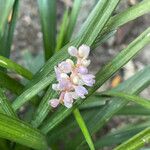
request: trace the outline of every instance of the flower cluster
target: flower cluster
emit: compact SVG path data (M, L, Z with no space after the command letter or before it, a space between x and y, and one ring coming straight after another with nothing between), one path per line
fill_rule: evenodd
M68 53L72 56L77 58L76 63L75 63L70 59L63 61L56 66L54 67L58 83L52 85L52 89L59 92L60 94L59 98L57 99L51 99L49 102L52 107L57 107L60 103L65 105L68 108L72 107L73 103L73 101L79 98L85 98L85 94L86 96L88 93L87 89L83 86L85 85L91 87L95 82L95 76L91 74L89 74L87 67L89 66L90 62L90 61L88 58L90 50L90 49L91 48L86 45L81 45L77 51L77 48L72 46L68 48Z

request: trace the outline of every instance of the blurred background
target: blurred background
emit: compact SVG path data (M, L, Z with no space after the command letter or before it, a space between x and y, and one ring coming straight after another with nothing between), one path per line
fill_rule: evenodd
M20 1L20 5L21 4L19 12L19 17L15 31L12 50L11 59L25 66L29 69L34 73L41 67L44 62L43 56L43 51L42 36L38 11L37 1L33 0L24 0ZM95 50L90 55L92 62L90 69L92 72L96 72L97 68L101 67L110 60L120 51L141 33L150 25L150 14L147 14L123 26L117 31L115 35L110 38L106 43L104 43ZM150 64L150 45L143 49L137 57L131 61L120 71L107 83L102 87L98 90L104 90L113 87L117 86L119 83L133 75L137 71L143 68L145 65ZM75 37L83 23L94 6L97 0L83 0L75 30L74 37ZM107 132L111 128L112 130L118 127L122 126L126 123L139 121L139 118L137 121L136 117L114 117L107 125L103 131L103 133ZM57 13L58 31L60 22L61 24L62 15L64 11L65 5L72 5L71 0L57 0ZM117 8L115 13L120 12L127 8L132 6L139 2L138 0L122 0L120 4ZM150 98L150 87L141 93L143 97ZM96 136L101 136L98 132ZM142 121L142 116L140 121Z

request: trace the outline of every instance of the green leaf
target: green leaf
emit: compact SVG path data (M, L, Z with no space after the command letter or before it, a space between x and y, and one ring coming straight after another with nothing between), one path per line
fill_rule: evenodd
M50 84L51 80L49 76L43 79L37 84L30 88L29 88L23 92L20 96L18 96L12 104L12 106L15 111L20 108L23 104L30 100L32 99L30 98L32 98L42 90L40 89L44 89L45 88Z
M133 6L118 14L112 17L111 18L102 32L103 33L100 33L92 46L93 48L97 47L100 43L102 43L107 36L111 33L119 27L127 23L128 22L133 20L145 14L150 12L150 8L149 10L150 5L150 1L148 0L143 0L143 1Z
M56 51L59 51L64 45L64 40L66 35L69 19L69 12L68 7L64 13L62 20L62 22L60 28L59 35L58 33L57 40Z
M8 20L8 17L11 12L14 2L14 0L6 0L8 1L4 0L0 0L0 5L1 3L0 8L0 39L3 34L5 26Z
M2 89L1 87L0 89L0 101L1 107L4 113L8 115L16 118L17 116L14 111L12 107L11 108L11 103L10 102L5 95L3 90Z
M13 61L2 56L0 56L0 66L11 70L18 73L18 74L23 76L24 77L28 79L31 79L32 77L32 73L28 70L20 65L14 62Z
M68 28L67 31L65 39L65 43L68 43L70 40L72 36L74 29L77 19L80 9L82 1L83 0L74 0L74 1L71 12L69 18Z
M144 146L144 145L149 143L150 141L150 127L149 127L145 129L139 133L134 136L130 139L120 145L113 150L125 150L123 149L127 148L131 150L136 150Z
M99 1L97 5L93 11L90 17L90 20L88 19L87 21L89 25L88 24L87 29L83 34L85 35L82 37L85 38L85 42L84 42L85 44L87 40L86 37L88 35L84 34L85 33L87 33L87 31L88 29L89 31L89 32L97 30L97 32L96 33L92 35L92 36L94 40L97 37L99 31L100 32L105 24L103 23L107 21L106 18L108 19L118 3L118 0L112 1L114 2L110 1L108 2L104 0L100 1ZM41 107L42 105L42 108L39 108L37 109L42 111L38 111L38 115L36 112L36 116L33 118L37 118L37 123L35 119L34 122L34 124L40 125L44 119L48 113L49 111L48 104L48 100L52 98L54 98L58 95L55 92L54 94L48 97L47 96L47 100L43 100L46 102L40 102L43 104L38 106ZM54 65L56 65L58 61L62 61L64 58L62 57L66 57L63 50L61 50L60 53L56 53L59 55L55 55L51 60L53 61L51 63ZM48 69L51 70L51 74L50 78L52 82L53 81L55 80L54 68L52 67ZM44 77L47 73L45 72L47 69L45 71L45 67L43 67L41 72L43 76L42 77L40 73L39 75L39 79ZM103 13L104 16L101 16L102 11L106 11L109 13ZM53 90L50 88L47 92L51 93ZM20 100L17 101L21 101L23 100L21 96L20 95ZM79 41L78 40L76 44L74 45L78 45L80 43L78 43ZM93 40L91 40L91 45L93 41ZM67 53L65 53L68 57L69 57ZM103 18L98 18L98 17L102 17ZM94 23L93 21L94 19L95 21ZM83 42L82 40L79 42ZM88 36L89 38L91 37L89 36ZM91 22L88 21L90 21L91 19ZM44 84L43 81L42 83ZM111 4L111 8L110 6ZM95 17L94 15L95 13ZM93 24L91 23L93 22ZM43 118L42 116L43 114ZM39 122L40 120L41 122ZM103 10L104 9L106 10ZM99 14L101 15L98 15Z
M116 97L123 99L123 100L132 101L146 108L150 109L150 101L146 99L135 95L129 94L123 92L107 91L109 92L105 92L100 95L102 95L107 96L114 97L118 98Z
M101 148L106 146L110 146L121 143L130 138L141 131L147 127L148 127L150 122L149 121L141 124L135 123L137 124L128 125L120 129L117 129L117 131L113 131L113 132L106 135L101 138L95 142L95 147L97 148Z
M13 141L32 148L34 149L43 150L47 150L47 146L45 138L39 131L32 128L28 125L22 121L8 117L8 116L1 114L0 115L0 137L6 139Z
M50 85L41 101L41 102L36 110L32 119L31 123L33 127L39 127L39 126L41 123L45 118L48 113L51 109L50 105L48 105L48 101L50 97L52 97L56 94L54 90L51 92L48 91L51 89L51 85Z
M5 26L5 30L3 36L0 40L0 53L1 55L6 57L9 58L10 54L11 47L12 43L13 36L16 23L18 15L19 1L20 0L15 0L12 11L11 10L12 14L11 12L10 15L12 17L9 17L10 19Z
M145 116L149 116L150 114L150 110L149 109L145 109L145 108L138 105L132 105L134 106L131 105L129 106L127 106L121 109L117 114L118 115L137 115L141 116L141 115Z
M89 88L89 93L87 97L85 98L88 98L93 93L106 81L116 72L126 63L131 59L145 46L150 42L150 28L149 28L138 37L130 44L123 50L111 61L100 70L96 75L96 82L94 86L90 89ZM72 110L76 108L82 101L80 100L79 99L78 104L74 104L74 105L75 106L70 109L63 109L63 108L58 111L53 115L50 118L45 125L43 125L41 129L45 133L49 132L52 129L66 117L70 114Z
M1 71L0 72L0 83L1 87L3 87L7 89L8 89L14 93L18 95L23 91L24 87L21 83L17 82L17 81L6 74Z
M42 28L43 36L44 49L45 55L45 60L47 60L54 54L56 41L56 34L55 36L56 30L56 0L38 0L38 3L40 16Z
M89 146L90 150L95 150L94 145L92 141L91 137L89 133L85 123L78 109L75 109L73 112L75 118L84 136Z

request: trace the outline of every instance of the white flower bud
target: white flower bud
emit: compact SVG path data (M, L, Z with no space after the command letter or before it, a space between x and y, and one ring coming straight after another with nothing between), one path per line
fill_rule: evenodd
M72 78L74 79L72 80L74 84L78 84L79 82L79 78L80 77L76 76Z
M77 54L78 52L76 47L72 46L71 45L68 49L68 53L72 56L77 56Z
M90 48L89 46L85 45L81 45L79 48L78 53L80 57L87 58L89 56Z
M74 66L74 62L70 59L67 59L66 62L70 64L72 66Z
M86 59L82 60L82 62L83 66L88 67L90 65L91 61Z

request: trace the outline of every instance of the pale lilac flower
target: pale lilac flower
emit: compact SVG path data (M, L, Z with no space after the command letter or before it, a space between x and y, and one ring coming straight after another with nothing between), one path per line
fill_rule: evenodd
M59 81L60 79L61 72L59 68L55 66L54 68L57 80Z
M68 90L72 88L72 83L67 79L61 79L60 81L59 79L58 88L60 91L64 90Z
M70 73L72 69L72 65L68 62L65 61L61 62L58 66L58 67L61 71L62 72L66 73Z
M86 67L82 66L81 65L78 69L78 72L82 74L87 74L88 73L88 69Z
M85 74L87 75L82 75L81 77L83 81L84 84L91 87L91 85L92 87L95 82L95 76L91 74Z
M85 87L81 86L75 86L75 91L79 97L84 98L86 97L84 96L88 94L88 93L87 89Z
M86 58L88 58L90 51L90 47L86 45L81 45L78 50L77 48L72 46L68 48L68 52L71 56L76 57L77 60L75 64L71 59L69 59L63 61L56 66L54 68L56 76L58 83L52 85L52 89L59 92L60 94L59 99L53 99L49 102L51 106L55 108L56 107L60 104L59 103L63 104L65 107L70 108L71 108L75 99L81 98L83 99L88 94L88 90L84 87L85 85L91 87L95 82L95 76L91 74L88 73L88 71L87 67L89 66L90 62L90 60Z
M73 98L70 92L66 92L64 96L64 104L67 108L71 108L73 103Z

